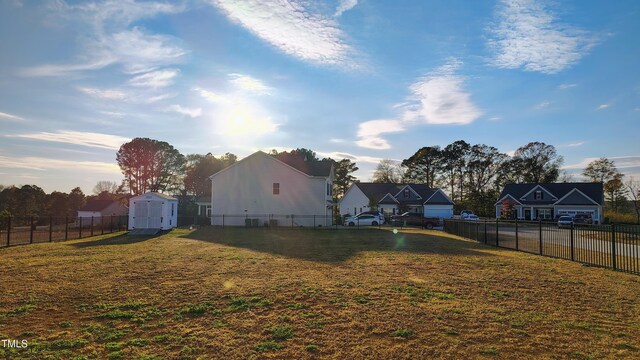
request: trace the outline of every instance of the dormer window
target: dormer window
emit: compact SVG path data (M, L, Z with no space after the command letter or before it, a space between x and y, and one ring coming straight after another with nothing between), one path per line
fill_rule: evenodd
M405 198L409 198L410 196L409 190L407 189L406 188L403 192L404 199Z
M543 192L538 190L539 191L535 191L534 196L534 200L542 200L543 198Z

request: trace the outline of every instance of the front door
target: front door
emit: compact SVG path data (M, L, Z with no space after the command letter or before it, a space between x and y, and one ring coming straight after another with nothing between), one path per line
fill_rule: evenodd
M524 209L524 219L526 220L530 220L531 218L531 209L527 208L529 209Z

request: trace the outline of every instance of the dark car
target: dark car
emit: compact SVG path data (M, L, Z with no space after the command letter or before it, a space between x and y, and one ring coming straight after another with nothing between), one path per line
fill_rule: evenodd
M440 219L438 218L424 217L423 214L415 212L406 212L400 215L393 215L391 218L391 224L397 226L409 225L414 226L420 226L424 228L431 229L436 226L440 226Z
M576 214L573 218L573 220L574 224L578 225L583 224L593 224L593 220L590 214Z

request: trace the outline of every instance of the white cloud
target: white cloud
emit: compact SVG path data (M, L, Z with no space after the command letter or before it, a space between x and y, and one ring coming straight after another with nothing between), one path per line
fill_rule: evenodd
M498 116L492 116L494 117L490 117L489 120L492 121L497 121L502 120L502 117Z
M178 76L180 72L178 69L165 69L161 70L153 71L136 76L129 80L129 83L134 86L141 87L160 88L169 86L173 84L174 78Z
M65 130L61 130L57 132L41 132L29 134L5 135L6 137L21 138L44 141L58 142L84 146L111 149L118 149L124 143L129 142L129 138L113 135L97 133Z
M580 142L571 143L564 146L567 147L579 147L583 145L584 145L585 142L583 141L578 141Z
M233 21L238 23L262 39L289 55L318 64L341 65L349 65L353 62L347 57L352 51L351 47L344 42L344 35L335 20L310 11L299 1L272 1L250 0L239 2L231 0L211 0L211 3L219 8Z
M219 94L199 87L196 87L192 89L200 94L200 96L209 101L215 103L227 103L231 101L231 100L228 96Z
M386 133L392 133L403 132L405 129L403 122L396 120L380 119L378 120L373 120L360 123L357 135L359 139L355 142L358 146L366 148L382 150L392 148L388 141L379 136Z
M192 118L199 117L202 113L202 109L200 108L190 108L179 106L181 105L173 104L175 105L171 105L165 109L165 111L174 112L191 117Z
M112 100L116 100L125 99L127 95L123 91L111 89L106 89L106 90L88 87L79 87L78 90L88 95L96 98Z
M619 169L640 168L640 155L636 156L632 156L612 157L606 157L610 160L612 160L615 162L615 166ZM595 157L584 158L584 159L578 163L573 164L562 167L562 169L583 169L590 163L595 160L600 159Z
M40 171L64 169L81 170L91 171L90 172L119 174L120 170L117 164L104 162L86 161L65 160L37 157L9 157L0 155L0 168L5 168L24 169Z
M100 69L113 64L120 64L126 73L136 73L150 71L159 67L180 63L188 52L179 45L179 40L173 37L165 35L148 33L139 27L128 28L131 24L140 19L153 17L159 14L169 14L183 11L184 7L162 3L150 2L137 2L130 0L121 1L107 1L100 3L81 3L77 5L69 5L62 1L54 2L50 9L54 15L59 17L55 21L64 23L78 21L85 25L86 33L82 34L80 46L82 52L78 54L77 60L69 64L47 64L22 69L21 74L27 76L67 76L75 73Z
M216 111L212 114L213 123L215 131L218 134L230 137L241 137L244 141L249 137L256 137L276 132L280 124L274 121L273 117L258 105L251 102L245 99L234 99L234 101L220 105Z
M603 104L599 105L596 109L598 111L606 109L610 107L610 104Z
M561 90L564 90L572 88L577 86L577 84L573 83L567 83L565 84L561 84L557 87Z
M329 157L333 159L338 161L341 159L348 159L353 161L357 163L365 163L378 164L383 158L374 157L368 156L356 155L348 153L342 152L322 152L320 151L316 153L322 157Z
M452 58L448 63L423 77L410 86L412 94L409 105L404 105L405 111L403 119L410 121L418 120L430 124L469 124L483 114L472 102L469 93L464 90L464 78L455 74L455 71L462 63Z
M3 112L0 112L0 120L15 121L21 121L25 120L25 119L19 116Z
M540 110L548 107L553 103L549 101L547 101L546 100L542 102L537 104L533 107L536 110Z
M358 0L340 0L340 2L336 9L335 14L334 12L334 17L338 17L342 15L345 12L352 9L353 8L358 4Z
M231 77L230 83L239 89L245 91L260 94L270 94L272 89L263 83L262 81L247 75L233 73L228 75Z
M587 32L578 28L558 22L555 16L538 0L503 0L497 12L497 22L489 29L492 37L489 41L489 45L496 53L491 65L501 68L515 69L522 68L526 71L531 71L551 74L559 72L578 62L596 43L595 39Z

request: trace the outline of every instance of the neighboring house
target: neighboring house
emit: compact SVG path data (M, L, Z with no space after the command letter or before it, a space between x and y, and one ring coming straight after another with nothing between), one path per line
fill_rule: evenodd
M87 219L93 218L93 224L96 225L100 224L102 217L111 216L120 216L128 214L128 208L117 200L90 200L82 207L77 212L78 218L82 218L85 225L92 221Z
M164 194L153 192L149 192L131 198L129 204L130 211L129 214L129 230L138 229L155 229L168 230L177 226L178 203L178 199Z
M509 217L527 220L546 219L554 219L562 215L590 214L593 220L598 223L602 222L603 216L604 192L602 183L547 183L545 184L507 184L503 190L496 204L496 218ZM513 208L512 214L503 214L503 209L506 206Z
M212 175L211 220L211 225L229 225L244 226L249 219L255 219L253 225L261 226L266 223L272 225L303 226L332 226L332 211L334 204L332 200L332 188L334 176L333 162L329 161L311 161L293 156L277 158L259 151Z
M453 202L441 189L428 187L422 184L365 183L363 183L353 183L339 203L340 214L356 214L374 209L378 210L388 215L398 214L404 211L420 212L428 217L451 218L453 214Z
M211 217L211 196L201 196L197 198L196 197L195 204L197 207L197 215L201 217Z

